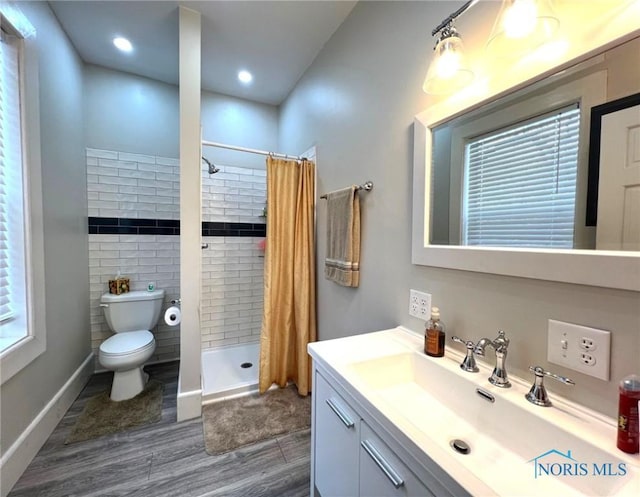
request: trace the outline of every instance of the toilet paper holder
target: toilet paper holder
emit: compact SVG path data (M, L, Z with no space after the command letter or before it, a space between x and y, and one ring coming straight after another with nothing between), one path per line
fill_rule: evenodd
M173 299L169 302L173 305L177 305L181 304L181 298L177 298L179 299Z

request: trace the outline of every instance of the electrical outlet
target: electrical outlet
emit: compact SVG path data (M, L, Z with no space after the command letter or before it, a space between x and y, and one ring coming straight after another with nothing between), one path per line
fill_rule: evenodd
M409 315L425 320L431 319L431 296L430 294L411 289L410 291L409 310Z
M580 348L586 351L592 351L596 349L596 344L594 340L590 338L586 337L581 337L580 342Z
M596 365L596 361L595 357L590 354L586 353L583 352L580 357L582 364L586 365L591 367Z
M410 302L410 309L409 311L410 315L415 316L419 316L419 307L417 303Z
M611 332L574 324L553 320L548 320L548 342L547 357L548 361L603 380L608 381L610 373L610 350Z

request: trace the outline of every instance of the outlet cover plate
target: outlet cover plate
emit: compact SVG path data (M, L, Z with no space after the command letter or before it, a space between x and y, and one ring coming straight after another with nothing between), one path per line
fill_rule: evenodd
M409 310L410 315L426 321L430 319L431 315L431 294L426 293L411 289L410 291Z
M548 344L547 357L548 361L603 380L608 381L610 376L610 348L611 332L607 331L549 319L548 324ZM585 349L585 343L589 344Z

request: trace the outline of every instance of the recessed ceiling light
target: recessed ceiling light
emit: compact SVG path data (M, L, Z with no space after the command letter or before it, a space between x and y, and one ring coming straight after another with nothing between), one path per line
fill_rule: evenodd
M133 46L129 40L123 37L115 37L113 40L113 44L120 50L128 53L132 51L133 50Z
M253 77L251 73L245 70L241 70L240 72L239 70L238 77L239 81L245 84L249 84L252 81Z

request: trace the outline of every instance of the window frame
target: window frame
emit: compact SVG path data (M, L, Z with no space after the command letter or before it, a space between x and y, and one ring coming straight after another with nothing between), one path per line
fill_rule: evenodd
M24 202L23 206L24 220L25 286L27 335L0 352L0 383L3 384L40 356L46 349L46 319L43 212L39 99L39 87L36 30L16 4L2 3L0 7L0 15L5 30L17 35L20 39L20 81L23 182Z

